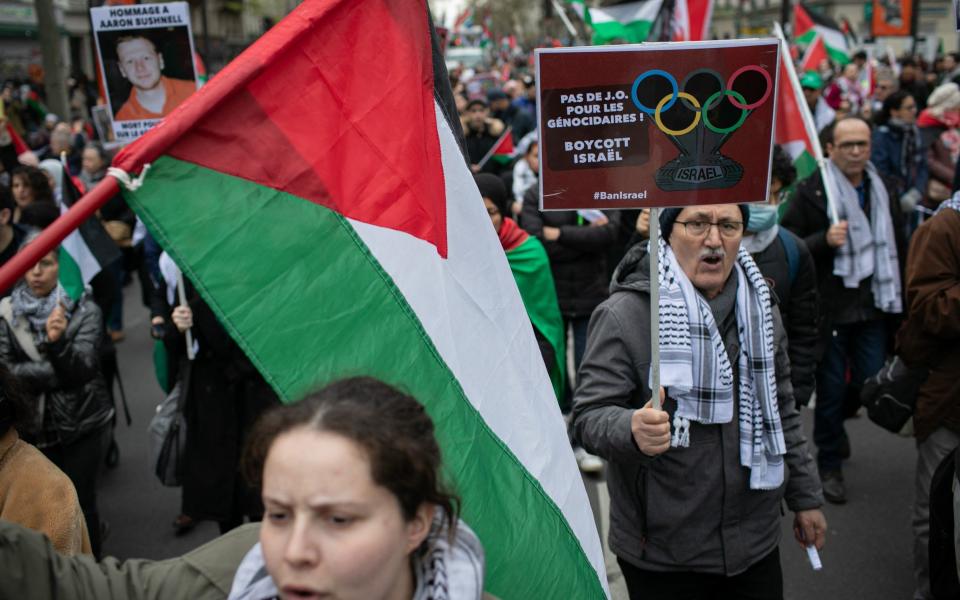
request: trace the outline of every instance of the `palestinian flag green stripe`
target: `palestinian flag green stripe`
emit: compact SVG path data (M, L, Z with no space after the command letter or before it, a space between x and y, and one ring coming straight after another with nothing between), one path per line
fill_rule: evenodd
M59 262L59 281L70 298L75 300L80 298L84 291L85 287L85 281L80 267L68 251L64 247L66 240L58 252Z
M512 439L500 439L467 397L461 383L427 333L420 319L432 316L416 312L360 235L355 223L321 205L242 179L165 156L154 161L145 186L125 195L155 237L185 272L234 338L286 402L306 391L302 387L353 374L368 374L403 387L424 403L434 420L445 425L437 429L446 467L458 492L467 499L463 516L481 538L487 557L487 590L503 598L538 598L542 597L597 598L606 595L597 573L560 508L511 450ZM383 344L383 331L402 343ZM409 236L410 245L423 243ZM493 377L497 365L489 365Z
M562 314L559 309L555 287L546 250L537 238L530 236L518 246L505 252L525 308L534 327L548 340L554 351L556 359L554 368L550 369L550 378L558 399L563 400L565 389L566 365L566 348Z

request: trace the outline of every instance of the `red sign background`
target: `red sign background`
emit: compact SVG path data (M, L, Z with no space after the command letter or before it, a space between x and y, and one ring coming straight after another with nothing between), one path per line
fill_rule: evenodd
M775 107L779 44L776 40L741 40L719 42L655 44L594 49L549 49L537 51L541 204L543 209L629 208L766 201ZM726 82L744 66L761 82L769 74L769 94L763 102L748 112L741 126L724 136L706 130L702 113L698 125L685 135L669 136L661 131L652 116L638 109L630 94L637 77L650 70L663 70L674 77L682 93L685 78L696 70L711 70L713 80ZM713 179L712 190L706 182L693 189L666 191L657 184L657 172L682 155L680 147L701 149L691 154L705 159L692 161L693 170L674 170L672 176ZM663 97L662 122L671 130L681 132L687 125L669 125L668 118L692 121L697 117L692 103L680 96L672 105ZM647 106L652 110L668 79L652 77L638 83L637 97L656 95ZM609 116L605 124L557 127L566 119ZM708 166L711 162L729 166L731 160L742 168L742 176L733 184L726 167ZM723 158L702 148L715 146L719 139L724 140L718 152ZM710 107L733 101L722 95ZM743 104L752 105L757 98L749 98ZM599 156L604 162L585 162ZM580 102L570 100L582 94ZM649 86L660 85L654 93ZM588 100L588 94L600 94Z

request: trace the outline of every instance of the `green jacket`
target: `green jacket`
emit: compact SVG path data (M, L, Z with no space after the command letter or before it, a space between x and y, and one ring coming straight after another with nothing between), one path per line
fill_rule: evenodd
M158 599L224 600L228 596L237 567L245 555L258 541L259 523L244 525L180 557L158 561L143 559L120 560L107 558L98 563L90 556L64 556L57 553L44 535L0 519L0 594L0 598L29 598L33 600L151 600Z

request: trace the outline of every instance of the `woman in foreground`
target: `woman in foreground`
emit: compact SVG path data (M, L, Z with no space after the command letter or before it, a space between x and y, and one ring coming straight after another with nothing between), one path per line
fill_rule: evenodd
M294 404L276 408L265 414L253 431L245 460L248 476L262 475L262 492L265 510L259 543L248 553L239 569L229 598L239 600L320 598L401 600L481 598L483 582L483 558L481 545L471 530L457 518L457 499L445 489L440 479L441 456L430 417L415 399L373 378L353 378L332 384Z
M160 562L133 560L123 563L60 557L28 531L0 520L0 563L12 567L0 571L0 597L61 598L160 598L225 599L250 600L314 598L380 600L474 600L483 597L483 554L478 538L457 516L457 501L441 484L441 457L430 418L417 400L373 378L351 378L330 385L294 404L278 407L265 414L252 433L243 464L247 475L261 482L266 513L255 545L256 524L245 525L182 557Z

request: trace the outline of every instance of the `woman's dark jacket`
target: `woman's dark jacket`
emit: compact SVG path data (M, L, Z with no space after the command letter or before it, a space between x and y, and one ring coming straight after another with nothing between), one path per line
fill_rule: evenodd
M172 323L172 307L166 304L166 287L161 281L150 309L152 316L163 316L166 322L164 342L171 367L169 382L189 372L187 393L184 399L184 412L187 428L182 504L184 513L196 519L228 521L242 515L257 516L263 512L257 494L243 480L238 470L241 451L247 434L255 421L265 409L278 403L277 396L190 283L186 283L186 298L193 315L192 334L200 349L192 362L186 360L186 339Z
M64 333L58 341L37 344L43 361L32 361L21 346L6 319L0 319L0 362L4 363L31 394L44 399L42 443L47 444L55 443L68 444L110 422L114 412L99 365L100 347L103 336L101 311L86 293L78 302Z
M607 264L609 250L618 241L620 216L618 211L604 211L610 221L604 226L592 226L583 222L576 211L556 211L540 212L539 207L539 190L534 186L525 193L521 221L522 227L541 241L547 251L557 292L560 309L564 317L590 317L595 307L608 297L609 278ZM547 242L543 236L543 227L555 227L561 230L560 240Z

